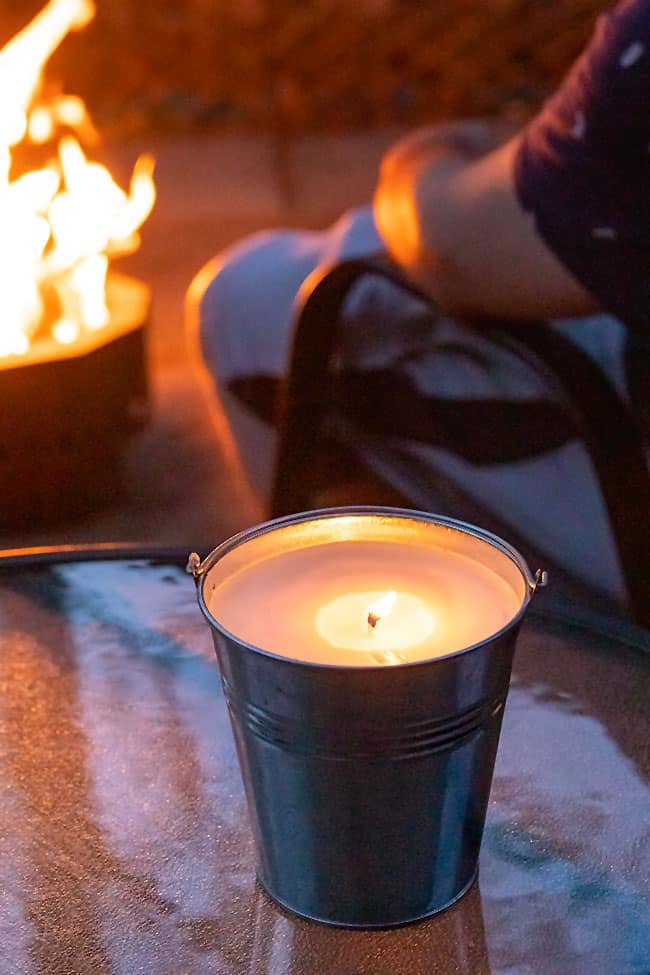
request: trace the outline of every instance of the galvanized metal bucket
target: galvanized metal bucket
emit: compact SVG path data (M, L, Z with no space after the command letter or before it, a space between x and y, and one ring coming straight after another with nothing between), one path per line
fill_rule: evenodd
M368 928L398 925L424 918L449 906L468 890L477 876L479 852L517 633L532 593L546 578L532 577L522 556L499 538L462 522L424 513L377 507L354 507L311 512L272 521L239 534L214 550L202 563L195 554L188 565L197 583L199 604L211 628L231 718L257 850L259 881L275 900L300 916L335 925ZM520 582L520 610L502 630L477 645L435 659L392 666L339 667L283 658L242 642L211 615L206 601L211 569L227 554L260 534L303 521L354 514L418 519L478 537L489 544Z

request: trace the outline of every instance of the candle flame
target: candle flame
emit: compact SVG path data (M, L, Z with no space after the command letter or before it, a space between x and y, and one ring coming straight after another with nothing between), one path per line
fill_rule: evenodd
M367 615L368 624L374 629L379 621L389 615L394 607L397 597L397 591L389 591L373 603L368 606Z

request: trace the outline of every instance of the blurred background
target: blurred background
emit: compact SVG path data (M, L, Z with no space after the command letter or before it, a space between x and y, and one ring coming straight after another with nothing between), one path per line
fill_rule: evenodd
M141 540L207 548L260 514L234 485L215 427L215 416L187 346L183 321L183 296L194 274L212 255L244 235L268 226L325 227L347 208L370 200L382 152L405 131L419 124L460 117L500 116L523 122L549 94L587 38L598 14L609 5L597 0L379 0L291 2L287 0L177 0L173 5L151 0L98 0L95 20L65 38L46 66L43 90L73 92L83 98L101 138L91 149L125 187L135 160L145 150L156 158L157 203L141 232L141 249L118 262L118 269L144 281L151 290L152 308L146 331L148 399L136 428L107 462L94 455L92 465L107 463L105 496L95 504L69 504L75 488L52 477L39 490L50 498L44 518L37 496L31 512L18 517L7 503L0 517L0 544L4 547L78 541ZM40 10L43 3L5 0L0 11L0 47ZM0 374L0 397L10 389L44 387L42 379L26 381L14 360ZM0 478L16 481L14 458L35 448L15 430L8 435L15 447L13 468L5 456ZM63 438L60 453L84 448ZM119 487L112 477L114 465L120 468ZM60 491L60 505L50 501Z
M314 132L347 131L390 125L406 125L464 116L528 112L541 102L582 47L598 12L609 5L599 0L420 0L320 0L178 0L172 5L150 0L98 0L96 19L82 32L70 36L50 61L49 77L63 79L70 90L81 92L102 132L120 137L150 132L260 131ZM1 34L7 39L44 5L36 0L5 0L0 17Z

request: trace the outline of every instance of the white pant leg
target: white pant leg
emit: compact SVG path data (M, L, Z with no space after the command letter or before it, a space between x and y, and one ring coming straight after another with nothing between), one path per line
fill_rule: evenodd
M262 495L267 497L275 443L272 429L253 417L223 386L230 379L254 374L281 377L286 371L294 301L302 282L316 267L381 249L369 210L349 213L327 231L318 233L281 231L258 234L224 252L205 267L190 289L190 305L198 315L202 353L226 411L250 481ZM513 524L535 544L562 553L568 568L611 593L619 595L623 586L606 518L584 451L572 444L549 455L521 463L480 468L468 464L443 450L416 444L406 446L430 462L432 470L442 470L472 496ZM390 364L417 333L418 304L390 286L368 279L357 285L346 307L345 362L367 368L380 368ZM544 393L536 379L516 365L511 369L507 355L487 356L489 367L473 365L470 358L434 351L410 362L409 372L423 392L453 398L465 392L476 398L497 396L524 399ZM558 324L596 359L622 391L622 332L611 320L602 319ZM582 513L577 524L573 512Z
M274 444L274 431L255 417L226 388L227 381L240 377L259 375L281 378L286 372L295 298L302 283L315 268L348 258L368 255L382 248L369 207L348 212L328 230L319 232L281 230L258 233L234 245L212 259L197 275L188 291L187 314L189 327L196 330L202 358L212 378L250 481L259 493L267 495L272 465Z
M302 283L315 268L348 258L368 255L381 247L369 207L347 213L328 230L319 232L281 230L258 233L234 245L209 262L198 274L189 291L189 301L195 312L198 308L201 348L205 361L216 381L224 382L239 376L264 375L281 377L286 371L295 297Z

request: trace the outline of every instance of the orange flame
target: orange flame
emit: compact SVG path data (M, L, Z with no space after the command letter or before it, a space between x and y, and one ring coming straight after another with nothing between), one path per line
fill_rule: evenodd
M49 332L58 343L71 344L83 331L103 328L109 320L105 289L109 257L131 252L139 246L138 230L150 213L155 201L152 157L142 156L135 164L128 193L119 187L105 167L89 160L73 132L88 143L97 135L82 99L64 94L45 101L39 99L44 65L69 31L85 27L95 15L94 0L51 0L38 15L0 51L0 293L3 302L0 317L0 357L25 355L37 330L44 327L46 294L50 295ZM70 131L60 139L57 159L43 167L14 177L12 173L12 148L23 140L43 144L56 136L61 127Z
M394 607L397 597L397 591L389 591L377 600L368 606L367 615L369 625L374 628L380 620L389 615Z

